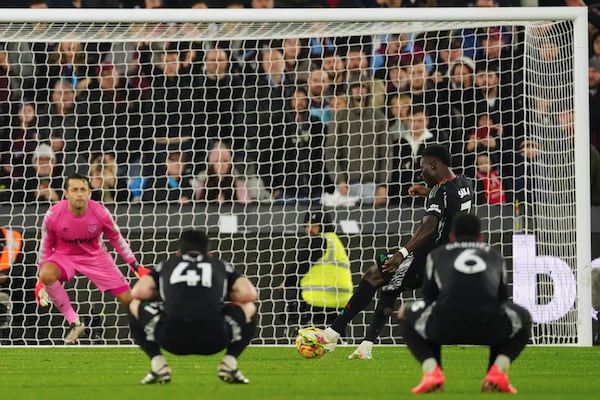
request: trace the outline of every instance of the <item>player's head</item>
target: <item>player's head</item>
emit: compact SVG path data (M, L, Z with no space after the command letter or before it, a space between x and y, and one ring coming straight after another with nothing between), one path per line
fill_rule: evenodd
M481 222L479 217L473 214L463 213L458 213L454 218L450 235L450 241L480 241L484 239L481 232Z
M204 254L208 254L209 241L208 237L203 231L197 230L186 230L181 233L179 241L179 253L184 254L192 252L196 252Z
M314 210L310 210L306 212L304 218L305 228L305 232L309 235L316 235L322 232L333 232L334 230L330 217L327 212Z
M68 200L71 211L78 213L85 211L90 195L90 182L88 177L79 173L75 173L66 178L64 186L65 192L65 196Z
M450 171L451 157L446 147L438 144L433 144L426 147L421 154L421 169L423 178L430 187L436 184L445 177L449 177Z

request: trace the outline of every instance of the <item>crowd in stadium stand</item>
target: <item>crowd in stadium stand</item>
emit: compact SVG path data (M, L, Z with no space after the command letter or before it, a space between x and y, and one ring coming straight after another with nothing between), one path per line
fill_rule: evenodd
M149 202L228 202L321 203L327 205L380 205L409 202L408 187L419 180L419 155L423 147L432 142L447 144L453 156L453 168L475 180L479 203L498 204L525 199L527 159L536 158L537 143L526 140L522 127L526 107L548 107L523 99L523 30L499 26L419 34L398 33L376 36L217 42L84 43L71 41L55 43L0 43L0 203L54 202L62 197L62 179L76 170L90 175L94 198L109 203L132 201ZM145 0L31 0L3 2L3 7L236 7L273 8L274 0L233 1ZM594 26L596 13L590 10L590 135L592 143L592 202L600 205L600 156L595 149L600 143L600 36ZM375 7L468 6L466 1L287 0L276 5L303 7ZM551 108L547 111L566 126L572 126L572 110ZM548 42L542 50L547 57L554 57L560 50ZM474 6L515 5L491 0L477 0Z

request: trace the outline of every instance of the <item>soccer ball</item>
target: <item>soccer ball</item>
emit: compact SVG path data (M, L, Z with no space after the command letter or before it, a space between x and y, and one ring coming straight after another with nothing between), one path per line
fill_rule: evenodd
M321 329L314 327L310 327L299 330L295 340L295 345L298 352L303 358L321 358L326 352L325 346L326 342Z

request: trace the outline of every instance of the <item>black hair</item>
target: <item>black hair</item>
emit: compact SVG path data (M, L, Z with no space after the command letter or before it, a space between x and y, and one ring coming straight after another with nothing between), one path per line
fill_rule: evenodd
M179 251L183 254L194 251L199 252L203 254L207 254L209 246L209 240L207 236L203 231L197 230L186 230L181 233L179 240Z
M68 176L64 182L64 189L68 191L69 184L71 180L82 180L86 182L87 182L87 187L91 189L91 184L88 176L80 173L75 172Z
M446 166L450 166L451 162L451 157L448 150L445 146L438 144L431 144L424 149L421 154L422 157L429 157L434 158L440 161L446 165Z
M305 213L304 219L304 223L319 224L321 227L321 232L333 232L334 230L330 216L327 212L314 210L310 210Z
M452 232L456 238L460 241L468 241L472 240L475 241L479 240L481 232L481 222L479 217L473 214L463 213L458 213L454 218L452 226Z

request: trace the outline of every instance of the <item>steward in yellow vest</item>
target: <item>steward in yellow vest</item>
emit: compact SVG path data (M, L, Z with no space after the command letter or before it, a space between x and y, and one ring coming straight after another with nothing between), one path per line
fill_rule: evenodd
M285 289L288 302L287 313L288 323L300 323L304 325L321 325L333 320L337 316L339 308L343 308L353 293L353 284L348 255L340 239L335 233L329 215L321 211L308 211L304 218L306 238L298 244L297 263L286 271Z

